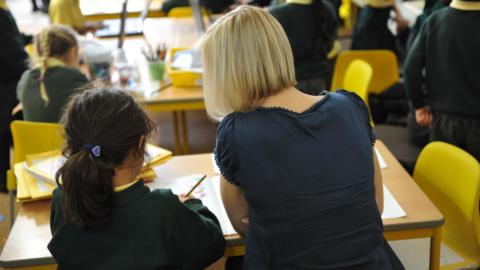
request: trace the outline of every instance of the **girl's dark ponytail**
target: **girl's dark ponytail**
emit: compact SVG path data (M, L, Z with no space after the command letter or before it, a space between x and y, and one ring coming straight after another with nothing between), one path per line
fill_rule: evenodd
M73 97L67 105L61 121L64 125L66 145L63 154L67 159L56 175L56 180L63 193L63 212L66 223L77 226L83 229L93 229L108 224L110 217L111 208L114 197L113 179L115 175L115 168L122 166L134 166L130 164L123 164L132 153L137 161L145 157L145 143L155 126L130 95L122 91L110 89L93 89L84 91Z
M84 149L70 155L62 167L57 173L57 184L62 187L64 193L63 208L63 212L66 222L72 224L76 224L84 229L103 226L108 222L113 194L113 185L112 180L115 173L113 166L106 163L93 156L88 149Z
M317 39L315 43L315 51L318 57L322 58L326 58L326 56L333 45L334 37L329 35L327 19L327 8L323 1L324 0L313 0L312 4L314 11L314 19Z

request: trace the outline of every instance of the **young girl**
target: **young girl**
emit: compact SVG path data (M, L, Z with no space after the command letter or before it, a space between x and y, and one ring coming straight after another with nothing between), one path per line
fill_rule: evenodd
M24 119L28 121L47 122L58 122L63 108L74 91L88 82L87 78L82 74L78 68L78 46L74 31L64 26L55 25L43 30L36 38L36 45L40 60L34 68L27 71L23 74L17 87L17 97L23 107Z
M201 45L204 68L205 99L207 111L212 118L221 120L217 133L215 157L222 174L221 193L225 207L235 229L246 237L245 269L374 269L379 270L404 269L383 237L381 214L383 207L383 191L380 170L372 147L375 137L370 125L368 109L361 99L354 94L344 91L334 93L324 92L319 96L306 95L295 88L294 62L288 39L280 24L267 11L242 5L213 24L207 32Z
M279 21L286 33L292 49L294 58L296 77L298 83L296 87L305 93L314 95L318 95L322 90L326 89L326 80L328 76L329 66L327 56L333 45L336 36L337 22L335 11L333 7L329 2L322 0L287 0L285 4L274 7L270 11L273 16Z
M145 154L145 143L151 132L153 124L142 110L126 92L108 89L92 89L75 96L69 103L62 119L65 129L66 148L63 150L67 160L57 173L58 188L53 192L51 211L51 229L53 237L48 247L60 269L204 269L223 255L225 242L217 219L199 200L188 197L177 197L169 190L151 190L140 180L135 180L143 165Z

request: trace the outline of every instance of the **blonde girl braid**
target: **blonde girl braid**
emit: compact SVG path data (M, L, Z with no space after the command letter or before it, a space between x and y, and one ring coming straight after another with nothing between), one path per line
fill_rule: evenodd
M59 25L53 25L48 28L43 30L37 37L37 49L38 53L41 57L39 83L40 81L40 95L46 106L50 101L45 84L45 75L49 66L49 58L56 56L61 56L68 52L69 49L73 47L77 47L78 45L76 38L76 34L74 30L68 27Z
M50 48L49 44L50 40L49 41L50 33L50 29L46 29L40 34L41 36L39 41L40 43L42 58L41 62L42 60L40 71L40 75L39 79L40 85L40 93L42 100L46 103L44 104L48 106L49 98L44 81L45 74L48 67L48 59L50 56Z

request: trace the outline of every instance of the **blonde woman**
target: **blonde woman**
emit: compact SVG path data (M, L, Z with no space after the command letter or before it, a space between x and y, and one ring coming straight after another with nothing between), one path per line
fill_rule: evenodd
M293 87L296 85L293 58L288 39L281 26L268 12L254 7L242 6L229 13L211 26L200 45L204 66L204 83L207 112L213 118L221 121L217 133L215 157L222 174L221 188L222 198L229 217L237 231L246 237L245 269L401 269L404 268L383 237L383 228L381 218L383 199L382 181L377 160L372 149L375 137L370 125L367 107L357 95L344 91L333 93L324 92L318 96L307 95Z
M28 121L43 122L58 122L62 113L62 109L76 89L88 83L87 78L82 74L78 68L78 46L75 32L70 28L58 25L53 25L43 30L36 38L36 45L37 51L40 57L40 61L31 69L26 71L22 76L17 87L17 97L23 108L24 119Z

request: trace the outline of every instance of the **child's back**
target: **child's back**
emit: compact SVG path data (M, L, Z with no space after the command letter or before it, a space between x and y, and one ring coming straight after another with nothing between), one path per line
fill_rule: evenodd
M26 71L22 76L17 87L17 97L23 105L23 112L24 120L38 122L58 122L63 108L74 91L79 88L88 83L88 79L78 70L73 68L62 66L49 68L45 74L44 81L47 93L50 98L48 104L45 103L40 94L40 83L38 79L41 73L40 69L36 68Z
M217 258L223 255L224 239L217 218L198 200L189 200L184 206L170 190L157 190L151 191L144 185L142 180L123 191L115 193L112 201L111 218L111 224L107 228L96 230L80 230L74 226L67 225L64 220L61 209L63 193L59 188L53 194L51 221L53 239L48 247L55 258L61 269L179 269L200 269L207 266L211 263L211 258Z

